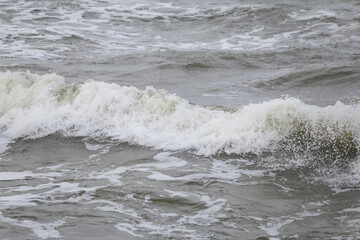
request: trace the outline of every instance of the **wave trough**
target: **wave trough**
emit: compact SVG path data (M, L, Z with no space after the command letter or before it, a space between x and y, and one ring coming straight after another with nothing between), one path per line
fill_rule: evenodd
M199 155L260 153L276 151L281 146L299 152L322 152L326 154L339 156L358 156L360 133L360 104L346 105L340 102L324 108L306 104L295 98L276 99L256 104L247 105L235 111L227 109L194 105L175 95L149 86L145 90L90 80L85 82L70 84L66 84L64 78L55 74L40 75L18 72L5 72L0 74L0 133L2 137L14 140L20 138L38 138L59 132L67 137L88 137L98 139L107 139L159 149L175 151L179 150L192 151Z

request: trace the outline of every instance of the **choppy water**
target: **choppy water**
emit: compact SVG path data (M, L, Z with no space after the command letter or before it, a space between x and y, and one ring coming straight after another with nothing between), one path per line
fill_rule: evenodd
M0 239L360 239L360 101L360 17L359 1L221 1L63 1L4 1L0 2L0 168Z

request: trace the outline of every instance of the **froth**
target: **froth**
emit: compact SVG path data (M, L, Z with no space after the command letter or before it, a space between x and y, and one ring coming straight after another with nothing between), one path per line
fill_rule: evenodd
M276 149L280 143L291 143L294 149L297 147L318 149L324 146L331 147L330 151L341 152L345 145L346 154L357 152L360 128L360 105L345 105L340 102L324 108L306 104L296 98L277 99L257 104L251 104L236 111L226 110L217 110L191 104L186 100L162 90L148 87L144 90L101 82L90 81L74 84L66 84L61 76L53 74L40 76L35 74L6 72L0 75L0 123L1 135L11 139L24 137L37 138L58 132L66 136L85 136L95 138L104 138L166 150L189 150L201 155L225 154L259 153Z

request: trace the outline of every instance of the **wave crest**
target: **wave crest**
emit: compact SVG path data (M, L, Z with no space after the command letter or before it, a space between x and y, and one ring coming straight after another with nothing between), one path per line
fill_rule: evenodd
M306 104L296 98L277 99L257 104L251 104L236 111L193 105L186 100L162 90L147 86L145 90L90 80L82 83L66 84L63 78L55 74L39 75L27 73L8 72L0 74L0 134L9 139L42 137L57 132L69 137L80 136L124 142L165 150L188 150L200 155L260 153L279 150L300 153L309 152L331 156L356 156L359 150L360 128L360 104L346 105L340 102L323 108Z

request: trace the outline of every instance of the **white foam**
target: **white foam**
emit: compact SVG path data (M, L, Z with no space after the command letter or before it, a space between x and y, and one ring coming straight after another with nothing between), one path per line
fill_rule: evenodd
M87 150L91 151L95 151L103 149L104 146L100 144L91 144L87 142L85 142L85 146Z
M111 182L117 185L121 185L122 184L120 180L122 174L128 171L137 171L148 172L152 173L149 178L161 180L174 180L176 179L156 171L157 170L168 170L174 168L179 168L186 165L188 163L184 160L176 157L170 156L171 152L162 152L153 157L155 161L156 159L156 162L137 164L130 167L119 167L115 169L110 170L101 172L102 173L95 172L91 174L90 178L101 179L107 179Z
M226 217L226 215L222 213L221 212L221 211L226 203L226 199L217 199L213 201L207 196L202 196L202 201L204 201L208 207L204 210L200 210L197 214L189 216L184 216L176 222L181 223L194 224L196 225L203 226L207 227L215 223L220 221L220 218Z
M42 190L52 188L57 186L59 185L57 185L52 182L49 183L43 184L42 184L35 186L22 186L16 187L15 189L11 189L13 190L11 191L22 192L37 190Z
M35 206L39 202L45 202L47 203L50 198L52 203L62 203L66 202L73 203L78 203L84 201L88 201L92 199L91 194L101 187L90 187L88 188L79 186L79 183L70 183L64 182L56 183L50 182L48 183L42 184L35 186L21 186L4 188L2 192L3 196L0 196L0 209L7 209L15 207L24 206ZM54 196L65 196L68 195L68 197L65 201L64 199L58 200L54 199ZM36 194L28 193L30 191L40 191ZM78 195L74 195L74 193L81 193Z
M169 236L173 235L173 232L180 232L186 237L192 237L196 238L197 237L194 230L187 230L185 226L173 225L168 226L164 225L158 225L151 222L145 221L143 221L137 225L140 229L141 228L149 230L149 234L153 235L154 234L159 234L163 236ZM188 235L189 233L190 235L190 236Z
M143 237L143 235L133 233L137 230L138 230L134 225L127 223L119 223L114 226L114 227L121 231L127 232L128 233L136 237Z
M1 181L18 180L25 179L27 177L32 175L33 173L29 171L25 171L21 172L0 172L0 179Z
M20 172L0 172L0 180L3 181L7 181L20 180L25 179L30 177L33 178L45 178L61 176L61 174L56 172L39 173L35 173L30 171L24 171Z
M142 2L135 4L131 1L119 2L108 0L100 3L78 0L76 9L59 6L55 7L52 3L38 3L34 2L24 3L20 6L12 4L2 6L0 13L5 16L10 15L8 20L0 30L0 35L4 36L0 41L3 57L17 57L34 59L68 60L74 50L86 55L90 48L94 56L106 56L120 52L139 51L194 50L231 50L247 52L247 51L277 49L302 45L308 46L313 44L324 45L323 38L308 39L301 35L291 38L291 32L285 32L278 34L270 34L266 28L258 34L252 30L247 31L243 28L222 32L217 39L209 38L197 38L192 34L179 38L178 30L173 34L169 34L168 27L164 32L163 27L154 27L158 24L150 24L154 31L145 31L144 22L154 21L160 25L183 23L194 21L206 22L210 18L218 18L224 21L236 19L242 20L250 13L255 14L257 10L273 11L271 6L255 4L248 5L244 4L229 5L219 4L193 4L177 2L171 3ZM285 31L289 21L306 21L348 16L353 13L342 14L332 10L322 9L324 10L302 10L291 13L283 22ZM347 39L356 42L356 36L346 29L347 25L340 26L346 33ZM335 40L340 42L345 34L336 34L329 37L330 41ZM298 25L299 32L306 31L306 26ZM205 36L210 33L202 27ZM56 24L49 24L50 20L54 20ZM72 44L68 44L69 39L73 39ZM260 19L259 24L263 24Z
M0 212L0 221L3 222L7 223L14 226L18 226L20 227L27 228L33 231L33 232L37 237L41 239L56 238L63 238L60 234L55 228L60 226L64 224L66 222L63 220L59 220L52 223L39 223L34 221L28 220L17 220L12 218L6 217Z
M176 197L181 197L186 198L190 196L190 194L185 192L174 191L166 189L164 189L165 191L169 193L171 198Z
M281 190L282 191L286 192L286 193L294 190L289 188L288 188L280 184L273 182L274 185L278 186Z
M130 170L136 170L140 171L151 172L151 174L147 178L160 181L191 181L201 179L206 180L213 179L217 181L222 182L236 184L236 180L240 178L243 173L249 176L261 176L263 172L262 170L249 170L239 169L234 165L230 164L229 161L224 161L213 159L212 160L209 167L211 168L203 173L200 173L196 170L192 171L188 170L186 175L179 177L173 177L161 172L157 171L152 168L135 168ZM163 160L163 165L160 166L162 167L154 168L159 170L163 169L167 169L167 165ZM175 158L180 162L176 167L180 168L177 170L182 171L181 167L185 164L181 164L180 158ZM155 164L149 164L147 167L153 166ZM165 160L166 158L162 159Z
M80 202L84 200L89 200L93 198L89 195L94 192L98 189L102 187L98 186L92 187L81 187L79 183L58 182L60 183L58 183L54 184L55 188L53 188L39 195L45 198L50 196L51 197L55 195L62 195L66 194L66 195L74 193L82 193L78 196L71 196L65 201L69 202L73 202L76 203ZM64 200L54 200L51 202L60 202L64 202Z
M259 226L259 228L266 232L269 235L273 237L274 236L278 236L279 234L279 229L284 226L288 224L293 222L295 220L293 219L286 219L284 220L278 220L275 222L269 222L263 225Z
M123 205L122 204L106 200L93 200L86 203L89 204L100 204L105 206L100 206L95 208L104 211L116 212L126 214L136 219L140 219L140 216L134 210L127 208Z
M305 20L318 19L334 17L336 17L338 16L334 13L336 12L325 10L312 10L310 11L302 10L298 12L293 12L288 16L295 20L301 20L301 21Z
M355 207L357 208L348 208L341 211L345 212L359 212L360 214L360 207Z
M37 195L26 193L27 194L22 194L6 196L0 196L0 210L5 209L12 208L10 207L27 206L32 206L37 205L34 201L39 199L39 196Z
M319 210L316 212L310 212L306 210L302 211L304 212L298 213L297 214L298 216L303 218L308 217L312 217L319 216L323 214L323 212Z
M210 165L205 167L200 174L197 170L186 170L186 175L179 177L173 177L161 172L143 169L144 171L153 173L147 177L154 180L165 181L192 181L201 179L205 181L212 180L219 182L234 184L245 184L238 181L243 174L249 177L259 177L264 175L265 171L263 170L258 170L240 169L237 165L233 165L234 159L226 160L227 161L221 160L212 159ZM240 160L240 162L248 164L249 162ZM177 171L183 171L180 167Z
M95 154L89 155L89 159L94 159L94 158L98 160L100 159L99 157L100 155L108 153L111 147L111 145L109 144L91 144L87 142L85 142L85 148L90 151L99 151L99 153Z
M95 53L107 55L119 50L138 51L148 50L155 51L166 49L178 49L179 44L189 50L195 46L192 41L176 44L179 40L162 33L163 41L159 41L146 31L136 30L132 23L147 21L156 21L164 24L180 21L204 19L211 17L223 17L239 10L251 8L262 8L262 5L217 7L206 7L202 5L194 4L144 2L136 4L132 2L124 2L104 1L100 4L82 0L77 2L78 7L73 12L73 8L55 7L50 3L41 3L31 2L22 4L22 6L6 5L0 9L0 14L9 15L8 11L16 11L0 30L0 35L5 37L0 40L0 47L2 51L2 56L9 57L15 56L33 59L66 59L69 53L75 49L79 51L85 44L87 50L91 47ZM215 45L202 42L203 48L213 48ZM73 44L68 44L68 38L75 38ZM119 29L113 23L124 23ZM56 21L56 24L44 24L52 20ZM81 43L76 42L81 38Z
M311 202L309 202L309 206L310 205L318 207L328 205L330 204L330 200L324 200L326 201Z
M251 104L242 108L235 112L214 110L191 104L187 101L165 91L148 87L142 91L134 87L124 87L114 84L91 81L76 85L66 85L63 78L54 74L40 76L27 73L12 73L8 72L0 74L0 127L4 136L11 139L22 137L38 138L57 132L61 132L66 136L79 136L111 138L121 142L127 142L155 148L173 151L180 150L191 150L202 155L210 155L223 152L228 154L235 153L259 152L276 147L276 143L285 139L296 126L296 120L309 125L311 134L335 138L344 131L354 136L354 141L359 140L360 130L360 105L345 105L339 102L335 105L322 108L311 105L307 105L297 99L292 98L284 99L277 99L257 104ZM330 132L339 127L339 132ZM178 160L172 163L181 164Z
M106 171L107 170L104 170L100 172L94 172L89 175L89 179L106 179L110 182L115 184L119 186L123 184L122 183L120 180L122 176L120 176L131 168L129 167L118 167L118 168Z

